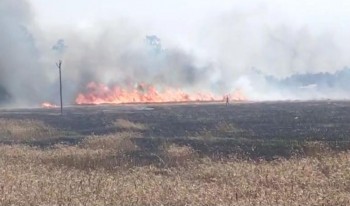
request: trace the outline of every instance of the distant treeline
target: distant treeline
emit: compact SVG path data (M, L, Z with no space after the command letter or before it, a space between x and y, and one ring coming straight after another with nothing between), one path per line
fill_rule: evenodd
M350 68L346 67L345 68L334 73L325 72L317 73L295 74L291 76L281 79L279 79L273 76L266 76L266 81L276 86L294 89L301 88L317 88L317 90L322 90L339 89L346 90L350 89L350 83L349 85L350 75Z

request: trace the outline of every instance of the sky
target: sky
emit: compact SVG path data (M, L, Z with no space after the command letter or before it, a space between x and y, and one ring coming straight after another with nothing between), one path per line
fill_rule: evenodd
M207 19L213 17L232 13L238 10L248 12L252 12L260 7L270 11L271 19L275 21L282 17L300 24L318 24L317 27L327 26L344 27L350 19L349 10L350 6L350 2L345 0L309 0L303 1L283 0L249 0L245 1L229 0L221 0L217 3L210 0L180 0L174 1L152 0L140 1L142 0L130 0L126 1L118 0L77 0L73 1L67 0L30 0L35 10L38 21L44 25L58 24L63 25L69 24L76 25L86 25L98 21L108 21L123 18L140 23L148 24L160 30L168 24L172 24L176 29L189 23L195 26L202 23Z

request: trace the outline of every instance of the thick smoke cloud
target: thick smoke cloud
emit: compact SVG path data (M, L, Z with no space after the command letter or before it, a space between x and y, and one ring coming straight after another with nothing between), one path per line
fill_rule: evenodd
M192 46L197 47L190 51L176 46L167 47L167 43L162 41L163 37L148 33L143 27L129 22L99 23L86 28L59 28L46 30L37 26L30 6L26 0L0 0L0 67L0 105L23 106L37 106L44 101L58 102L58 70L55 65L59 58L63 60L63 74L64 102L73 103L78 93L84 91L88 83L92 81L104 83L108 85L132 86L138 83L152 83L160 89L167 87L179 88L189 92L194 91L209 91L220 96L240 88L249 99L256 100L333 98L349 98L350 96L346 91L350 89L345 82L350 73L345 67L349 65L348 58L344 55L348 49L331 31L316 30L311 27L280 21L271 21L270 10L265 7L258 7L247 12L239 7L228 14L205 21Z
M64 39L66 50L64 53L64 65L63 69L66 88L66 99L73 100L76 96L78 91L83 91L88 83L92 81L104 83L111 86L116 85L129 87L140 83L144 83L156 85L160 89L167 87L178 88L184 89L189 91L194 90L207 90L206 86L210 85L210 78L213 68L212 64L198 62L194 55L187 53L180 49L169 48L163 48L160 38L154 35L146 36L137 30L124 25L117 25L113 28L103 29L93 37L85 38L75 38L73 34Z
M35 38L32 34L31 30L34 26L30 7L27 2L20 0L1 0L0 3L0 81L0 102L10 103L14 106L17 104L30 104L36 101L40 101L45 98L47 91L44 86L48 84L46 76L42 66L39 62L40 56L41 55L36 46Z
M80 31L63 29L63 32L44 33L35 28L35 22L33 22L33 15L27 2L23 0L2 0L0 4L0 25L1 29L0 48L1 56L0 75L0 101L17 105L30 105L34 106L45 100L57 102L57 69L53 65L59 59L63 59L63 75L64 97L66 102L73 103L78 92L83 91L88 82L93 81L100 82L112 85L117 84L122 86L139 83L151 83L160 87L171 87L195 89L199 85L205 85L210 74L211 66L208 64L198 65L195 57L178 49L168 49L162 48L160 38L155 46L151 39L159 38L155 36L146 36L135 28L122 23L114 25L103 26L94 33L90 31Z

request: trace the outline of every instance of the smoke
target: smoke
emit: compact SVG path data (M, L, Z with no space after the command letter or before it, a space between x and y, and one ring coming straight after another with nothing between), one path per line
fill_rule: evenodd
M31 30L35 26L33 22L33 16L30 10L30 6L26 1L18 0L1 0L0 3L0 81L0 103L7 103L11 102L12 106L19 104L30 104L36 101L39 101L45 98L47 91L44 86L48 84L45 72L39 61L41 55L36 46L35 38L32 34Z
M70 36L64 38L64 42L67 42L63 60L64 83L66 94L65 99L74 100L78 92L84 91L86 85L91 81L100 82L109 85L130 86L140 83L154 84L160 89L167 87L186 89L190 90L205 89L204 85L209 85L210 74L212 73L213 67L208 63L197 62L197 58L193 55L177 48L163 48L160 38L154 35L146 36L139 31L126 25L119 24L114 28L110 28L101 31L92 38L77 38Z
M348 69L343 69L350 64L345 54L349 50L345 40L337 33L333 33L331 28L322 29L309 24L295 23L277 12L275 8L260 4L256 6L237 6L228 13L203 20L202 27L191 32L190 44L185 46L169 41L178 34L152 34L142 25L129 21L99 22L83 28L66 27L45 29L38 26L30 4L25 0L0 0L0 78L0 104L7 104L13 106L36 106L44 101L58 102L58 70L55 64L58 60L63 59L62 69L64 102L73 103L78 93L84 91L90 81L100 82L109 85L131 86L140 83L152 84L160 89L168 87L177 88L187 91L208 91L221 95L229 93L236 89L241 89L249 99L256 100L333 98L349 98L348 89L345 76L349 76ZM272 18L277 16L282 16L277 20Z
M95 30L95 32L70 29L63 29L63 31L41 31L35 27L34 16L31 12L30 5L24 0L6 0L0 2L0 16L1 36L0 41L1 47L0 82L2 86L0 92L0 103L9 102L13 105L30 105L34 106L47 99L56 103L58 99L58 80L57 75L58 71L54 64L59 58L63 60L62 70L63 74L64 100L69 103L73 103L78 92L83 91L88 82L93 81L121 85L141 83L151 83L161 87L196 88L196 85L204 84L209 76L211 67L209 64L202 66L198 64L194 56L179 49L170 49L162 48L161 40L154 35L148 36L131 26L120 22L113 26L103 26Z
M343 74L350 62L347 54L350 48L346 34L350 34L349 30L341 27L341 20L327 23L304 19L300 20L299 13L301 16L306 7L302 5L299 12L289 14L290 8L286 8L281 5L276 6L276 2L266 0L259 4L253 4L249 1L239 4L230 12L218 18L208 19L206 25L202 27L200 35L196 36L197 41L205 55L221 65L221 69L217 71L222 81L230 82L229 87L234 88L242 88L250 99L261 100L302 99L317 99L331 98L342 99L350 97L345 84L336 82L343 82L344 77L338 74ZM297 80L304 78L311 78L310 85L305 81ZM310 10L310 15L314 15L313 20L318 18ZM335 82L329 85L324 82ZM328 12L329 20L332 16ZM322 12L320 16L324 18Z
M294 96L294 99L308 99L312 96L319 99L346 99L349 97L349 93L350 87L348 83L348 79L350 78L350 68L345 68L334 73L324 72L317 73L311 74L295 74L283 79L278 79L272 76L265 76L265 78L273 87L290 94L290 98Z
M67 47L65 44L64 39L60 39L55 43L57 44L53 45L52 49L58 53L58 54L62 55L65 51Z

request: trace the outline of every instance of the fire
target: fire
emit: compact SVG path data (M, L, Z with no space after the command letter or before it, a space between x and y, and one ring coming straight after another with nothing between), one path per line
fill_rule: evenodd
M41 104L41 107L44 108L57 108L58 106L54 104L47 102L45 102Z
M106 85L94 82L92 82L87 85L88 92L78 94L78 95L75 101L78 104L109 104L132 103L150 103L173 102L179 102L210 101L223 101L223 96L217 96L207 92L187 93L179 89L167 88L160 91L155 88L154 86L146 84L139 84L135 87L129 88L122 88L118 86L110 87L106 86ZM241 91L230 95L230 100L244 100L245 98Z

